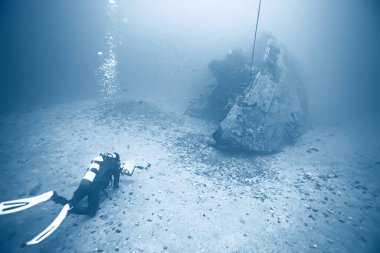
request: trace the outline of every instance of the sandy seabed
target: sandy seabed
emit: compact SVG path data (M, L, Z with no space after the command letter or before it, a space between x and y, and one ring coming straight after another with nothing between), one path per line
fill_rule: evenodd
M72 195L91 160L101 152L116 151L121 154L121 158L134 160L138 164L152 163L149 171L137 170L132 177L122 176L119 190L102 195L100 207L94 219L70 214L56 232L39 245L24 247L19 245L39 234L56 216L62 207L49 201L19 213L0 216L0 252L283 252L380 252L380 224L379 182L380 174L380 147L377 133L365 133L371 142L352 134L340 125L317 126L309 130L295 145L287 147L277 154L263 155L228 153L214 149L210 137L216 126L211 123L175 112L156 103L136 100L120 101L104 106L98 101L90 100L57 105L3 116L0 121L0 156L1 162L0 201L22 198L53 190L68 198Z

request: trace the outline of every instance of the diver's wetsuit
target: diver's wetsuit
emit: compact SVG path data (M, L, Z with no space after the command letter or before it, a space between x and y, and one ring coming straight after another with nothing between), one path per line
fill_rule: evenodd
M96 212L99 205L100 193L101 190L105 190L109 185L113 178L113 188L117 190L121 171L120 166L120 156L116 153L105 153L107 154L102 154L91 161L90 167L87 170L77 189L74 193L72 198L68 201L54 193L52 200L58 203L62 204L69 203L72 208L70 209L69 213L86 215L90 216L94 216ZM87 196L88 198L88 207L82 207L78 206L79 202Z

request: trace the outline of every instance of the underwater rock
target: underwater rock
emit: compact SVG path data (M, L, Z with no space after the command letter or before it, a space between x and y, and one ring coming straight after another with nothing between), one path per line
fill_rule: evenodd
M243 150L261 153L270 153L278 151L285 146L292 143L306 130L307 118L307 108L306 97L302 87L302 83L286 53L284 47L279 44L273 37L268 37L263 62L259 67L259 70L252 82L245 90L242 95L237 97L235 101L224 120L220 124L218 129L213 136L216 141L216 146L222 148Z

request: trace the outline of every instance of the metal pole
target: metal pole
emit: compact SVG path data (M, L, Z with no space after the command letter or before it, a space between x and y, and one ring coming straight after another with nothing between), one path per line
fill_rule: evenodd
M261 5L261 0L259 0L259 5L257 15L256 25L254 37L253 49L252 50L251 63L250 78L254 77L253 76L253 62L255 50L256 39L258 27L260 13Z

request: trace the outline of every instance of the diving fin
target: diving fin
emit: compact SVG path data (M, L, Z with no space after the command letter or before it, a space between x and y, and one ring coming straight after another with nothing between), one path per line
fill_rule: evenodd
M0 204L0 215L8 214L18 212L27 209L43 202L48 201L52 197L54 193L53 191L50 191L34 197L33 197L21 199L2 202Z
M62 222L66 217L70 209L70 205L69 204L65 204L58 216L56 218L47 228L34 238L26 243L26 245L34 245L39 243L45 239L49 236L59 227Z

